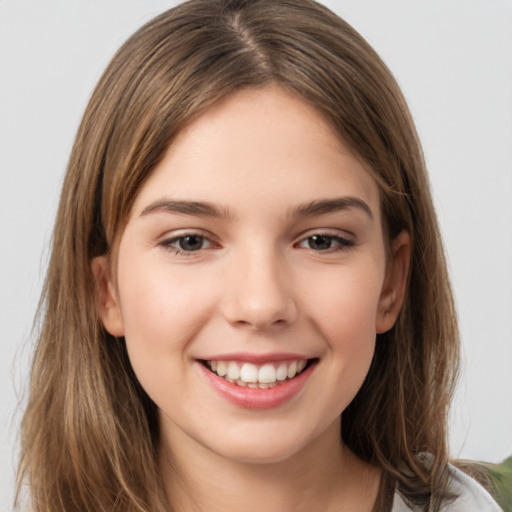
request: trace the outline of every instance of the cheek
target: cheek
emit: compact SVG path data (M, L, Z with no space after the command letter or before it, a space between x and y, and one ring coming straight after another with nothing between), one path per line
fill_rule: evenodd
M340 343L348 346L353 344L357 345L366 339L374 340L376 334L375 323L383 278L383 274L379 268L368 265L361 265L360 269L352 267L340 268L335 272L317 273L314 287L310 287L308 292L305 296L307 301L305 308L311 311L311 317L316 321L317 326L327 339L334 343Z
M143 384L147 377L156 381L160 378L165 380L178 375L172 368L178 369L180 363L186 356L186 349L195 336L203 321L210 313L215 300L210 286L198 276L193 280L188 272L171 271L168 266L146 262L142 257L138 262L134 257L120 260L118 272L120 286L121 308L125 332L125 338L130 359L135 372Z
M323 279L321 275L317 276L315 287L308 292L306 308L310 313L310 317L314 323L315 330L319 332L328 347L326 368L329 373L328 378L334 391L329 400L329 408L338 412L342 412L352 400L360 388L368 372L374 354L376 337L375 323L383 276L378 267L364 266L360 271L354 267L338 270Z

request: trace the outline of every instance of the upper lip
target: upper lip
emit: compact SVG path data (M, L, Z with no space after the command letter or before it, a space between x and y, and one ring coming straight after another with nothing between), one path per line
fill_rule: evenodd
M260 354L241 352L234 352L232 353L228 353L204 357L199 359L205 361L231 361L248 362L256 364L262 364L270 362L277 362L291 360L306 360L314 358L316 356L295 353L279 352Z

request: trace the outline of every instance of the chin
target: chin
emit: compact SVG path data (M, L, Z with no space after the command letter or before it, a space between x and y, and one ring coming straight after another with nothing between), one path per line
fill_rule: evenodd
M287 430L279 429L273 433L267 430L263 432L246 432L240 431L237 435L233 435L219 443L215 443L215 446L210 445L210 448L220 456L224 458L244 464L264 465L280 463L299 455L308 445L313 444L315 436L306 436L299 433L295 434L288 429Z
M291 446L259 444L254 444L246 446L236 446L229 450L224 449L219 455L242 464L263 465L277 464L291 458L299 451L296 446Z

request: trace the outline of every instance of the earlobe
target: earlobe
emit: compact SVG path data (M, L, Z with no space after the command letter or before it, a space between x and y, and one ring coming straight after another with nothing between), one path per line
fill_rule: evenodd
M107 256L100 256L93 259L91 267L96 286L96 302L99 314L105 328L111 335L119 337L124 335L124 326L120 307L115 286L111 278L109 268Z
M391 329L395 323L401 309L404 299L406 291L410 263L411 249L411 242L409 232L403 231L395 237L391 244L391 253L387 265L385 278L379 301L376 320L376 333L383 333Z

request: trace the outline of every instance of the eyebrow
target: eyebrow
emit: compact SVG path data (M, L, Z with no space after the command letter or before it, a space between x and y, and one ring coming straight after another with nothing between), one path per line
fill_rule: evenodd
M354 197L342 197L340 198L327 199L321 200L317 200L299 205L291 211L289 215L292 217L306 217L326 214L342 210L359 209L368 215L372 219L374 218L372 211L368 204L360 198Z
M160 213L160 212L209 217L224 219L233 219L234 215L226 208L217 206L210 202L179 200L162 199L154 202L144 208L140 215L141 217L154 213ZM356 197L344 197L340 198L317 200L299 205L288 213L288 217L308 217L326 214L342 210L359 209L373 219L373 214L367 203L361 199Z
M231 219L233 216L230 211L226 208L219 207L211 203L207 202L176 200L163 199L152 203L143 209L140 216L145 216L152 213L157 213L161 212L210 217L225 219Z

